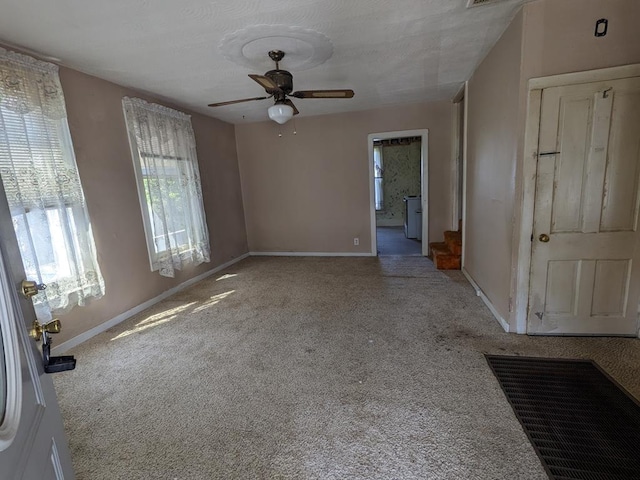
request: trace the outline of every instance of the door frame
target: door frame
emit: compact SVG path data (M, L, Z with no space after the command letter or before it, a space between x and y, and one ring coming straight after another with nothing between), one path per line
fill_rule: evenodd
M465 163L466 137L467 82L465 82L457 93L452 99L452 141L451 150L452 154L451 175L451 229L456 232L459 227L458 223L464 216L464 212L459 219L458 210L464 211L464 198L465 194L464 183L464 175L460 175L464 168ZM463 121L463 126L459 125L461 116ZM461 183L461 190L457 189Z
M640 64L622 66L529 79L527 90L527 103L524 138L522 178L522 196L521 211L517 244L518 251L515 287L515 313L516 333L523 334L527 333L527 324L529 304L532 245L531 237L533 233L535 191L537 173L538 145L542 95L542 91L546 88L621 79L640 76ZM636 336L640 337L639 329Z
M374 140L379 140L421 136L421 193L422 215L422 256L427 256L429 248L428 225L428 209L429 205L428 198L428 129L419 129L417 130L409 130L374 133L367 135L368 147L369 177L370 209L371 235L371 256L377 256L376 216L375 201L375 179L373 149L373 144Z

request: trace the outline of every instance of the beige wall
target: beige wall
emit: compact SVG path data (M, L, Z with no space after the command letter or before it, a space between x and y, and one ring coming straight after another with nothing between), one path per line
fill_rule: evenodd
M179 273L173 280L150 271L141 213L121 103L122 96L138 96L154 101L146 96L103 80L61 67L60 75L67 105L69 124L76 154L78 167L92 223L99 261L106 285L106 295L85 307L77 307L61 318L64 330L55 339L56 345L76 336L154 297L188 279L247 252L247 247L233 125L192 113L192 121L195 132L206 214L211 239L212 261Z
M369 174L367 134L381 132L420 129L429 129L429 228L431 241L440 240L445 230L450 228L451 102L443 102L377 109L368 111L300 118L295 120L297 134L293 136L294 121L281 126L271 121L235 126L244 202L249 249L256 252L329 252L366 253L371 251ZM360 246L353 246L353 237L360 237ZM302 99L299 108L305 108Z
M521 214L523 153L528 79L538 77L603 68L640 62L640 36L637 24L640 17L640 3L636 0L539 0L525 5L503 36L479 66L470 81L469 108L467 195L467 230L465 250L465 266L502 316L515 328L515 312L509 312L510 297L515 298L517 278L517 250ZM595 22L602 17L609 20L608 36L598 38L594 36Z
M515 169L518 145L518 117L519 113L522 22L521 11L474 73L468 84L467 155L467 177L465 235L465 268L492 303L502 318L508 318L515 192Z
M526 81L530 78L573 72L590 70L640 62L640 2L636 0L540 0L524 6L523 80ZM603 37L594 37L595 22L601 18L607 18L609 22L608 34Z

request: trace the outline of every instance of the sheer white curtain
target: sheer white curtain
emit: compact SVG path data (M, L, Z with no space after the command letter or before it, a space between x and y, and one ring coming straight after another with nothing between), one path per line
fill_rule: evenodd
M158 270L161 275L171 277L185 265L194 265L210 261L210 250L208 230L205 218L194 134L190 116L175 110L139 99L124 97L123 104L144 221L150 260L152 271Z
M384 206L383 183L383 174L384 170L383 166L382 147L380 146L373 146L374 164L374 170L375 192L374 190L375 206L376 210L383 210Z
M98 265L94 241L69 131L63 93L59 79L57 66L23 55L0 49L0 174L13 219L13 224L20 247L27 278L46 284L46 289L33 298L38 318L48 320L55 314L63 313L76 305L83 305L87 299L101 297L104 293L104 282Z

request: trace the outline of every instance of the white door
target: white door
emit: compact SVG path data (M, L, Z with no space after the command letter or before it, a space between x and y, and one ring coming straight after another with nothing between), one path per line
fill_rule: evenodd
M17 291L24 274L17 243L14 235L12 222L2 186L0 181L0 358L0 447L0 478L4 480L37 480L64 479L69 480L74 478L68 446L52 381L49 375L44 373L41 354L35 341L28 336L28 328L35 318L31 301L18 295Z
M640 295L640 245L638 231L640 156L640 78L549 88L542 92L535 203L528 320L528 334L623 335L636 336L638 326L638 306Z

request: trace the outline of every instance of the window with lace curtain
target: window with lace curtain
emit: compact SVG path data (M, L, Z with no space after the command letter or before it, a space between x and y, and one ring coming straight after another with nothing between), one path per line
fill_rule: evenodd
M0 174L12 217L26 275L29 279L46 284L46 290L32 298L38 319L47 321L55 314L63 313L76 305L83 305L88 299L101 297L104 293L104 282L98 265L95 246L88 213L75 159L57 66L23 55L0 49Z
M205 219L195 142L190 116L175 110L139 99L124 97L123 104L143 218L152 272L158 270L161 275L171 277L185 265L195 265L210 261L210 249L207 224Z

